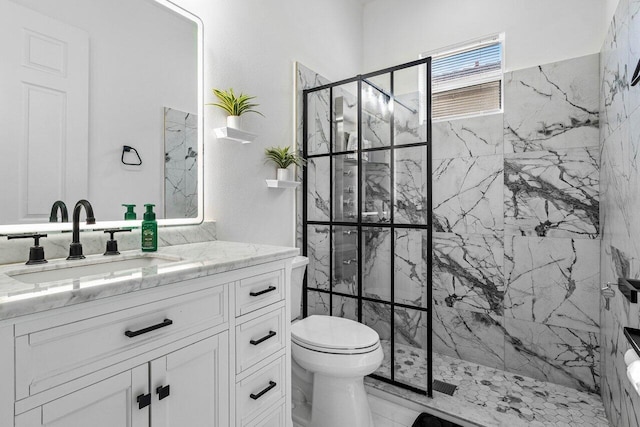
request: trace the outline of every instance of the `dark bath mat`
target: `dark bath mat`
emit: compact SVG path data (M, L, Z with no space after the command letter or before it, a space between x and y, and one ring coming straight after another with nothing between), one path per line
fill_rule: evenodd
M417 418L411 427L461 427L460 425L447 421L433 415L426 413L421 413Z

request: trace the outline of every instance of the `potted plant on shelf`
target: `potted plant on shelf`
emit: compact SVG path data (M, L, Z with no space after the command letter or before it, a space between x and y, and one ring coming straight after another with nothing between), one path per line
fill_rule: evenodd
M228 89L227 91L216 89L212 89L213 94L218 98L219 102L206 104L219 107L229 114L227 118L227 126L231 128L240 129L241 115L252 112L256 113L264 117L265 116L254 108L260 105L250 101L256 98L255 96L251 96L241 93L236 96L232 88Z
M286 146L284 147L270 147L265 150L266 160L265 162L271 161L275 163L277 167L277 175L276 179L280 181L291 181L288 167L294 164L298 166L302 166L305 164L305 160L295 153L290 151L290 146Z

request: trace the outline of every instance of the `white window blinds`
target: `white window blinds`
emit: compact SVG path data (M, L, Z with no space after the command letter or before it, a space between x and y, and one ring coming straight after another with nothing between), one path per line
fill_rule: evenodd
M439 54L432 54L432 119L438 119L500 111L502 107L503 49L502 37L486 42L480 43Z

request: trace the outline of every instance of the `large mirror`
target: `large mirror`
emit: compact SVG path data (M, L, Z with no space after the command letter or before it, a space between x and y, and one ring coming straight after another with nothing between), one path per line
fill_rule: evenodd
M54 223L51 214L53 204L59 200L67 205L69 221L76 201L87 198L93 206L98 228L124 225L124 204L136 204L137 219L141 221L145 203L154 203L160 224L184 224L201 222L203 217L202 162L203 123L202 112L202 23L197 17L166 0L0 0L0 203L0 233L70 229L70 224ZM57 221L63 216L57 211Z

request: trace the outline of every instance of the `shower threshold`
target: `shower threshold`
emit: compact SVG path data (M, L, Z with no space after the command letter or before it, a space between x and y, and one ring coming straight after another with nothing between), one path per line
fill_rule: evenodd
M433 353L433 379L457 385L457 389L452 396L435 392L433 399L369 377L365 378L365 384L370 394L398 403L419 411L425 411L465 426L523 426L542 427L551 425L609 427L602 401L599 395L593 394L480 365L447 356ZM423 373L426 352L414 347L396 344L396 374L401 373L401 380L417 385ZM389 360L385 360L378 374L390 372Z

